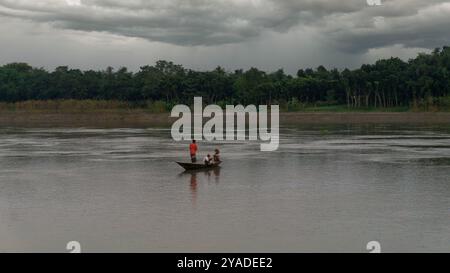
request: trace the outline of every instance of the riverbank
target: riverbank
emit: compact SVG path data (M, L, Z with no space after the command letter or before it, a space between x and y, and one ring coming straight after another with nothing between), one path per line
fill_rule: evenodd
M66 112L52 111L0 111L0 127L87 127L110 128L133 128L162 127L171 125L176 119L170 118L168 113L153 113L143 110L117 110L83 111ZM314 113L309 112L297 112L293 113L280 113L280 125L323 124L450 124L450 113L444 112L352 112L349 113L323 112Z

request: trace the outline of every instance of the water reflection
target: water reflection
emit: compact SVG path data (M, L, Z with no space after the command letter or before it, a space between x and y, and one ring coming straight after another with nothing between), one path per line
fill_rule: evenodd
M198 188L197 176L197 172L196 174L195 172L190 174L190 188L192 197L192 201L194 205L196 204Z
M218 167L213 169L207 170L199 170L185 171L178 176L183 177L189 177L189 184L192 200L192 202L195 206L197 199L198 195L199 179L200 178L204 177L208 183L214 180L215 184L219 184L220 182L221 167Z

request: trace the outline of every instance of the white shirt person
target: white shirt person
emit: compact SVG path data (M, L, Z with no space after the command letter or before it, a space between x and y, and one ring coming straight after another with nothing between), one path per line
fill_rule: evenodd
M207 165L211 165L212 163L212 158L210 154L208 154L204 159L204 164Z

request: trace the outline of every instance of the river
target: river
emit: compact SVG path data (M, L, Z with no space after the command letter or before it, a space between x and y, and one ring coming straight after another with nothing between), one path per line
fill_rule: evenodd
M366 246L369 241L379 241L383 252L450 252L450 128L442 126L353 125L281 127L280 146L277 152L262 153L258 142L200 143L200 152L202 156L218 147L222 150L223 167L219 170L186 174L174 161L187 160L188 143L174 143L167 128L138 129L38 129L0 128L0 252L66 252L67 241L79 241L84 252L367 252Z

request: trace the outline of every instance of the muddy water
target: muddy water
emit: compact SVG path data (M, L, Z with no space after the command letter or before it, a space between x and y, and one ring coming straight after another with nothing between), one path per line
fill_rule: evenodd
M185 252L311 252L366 252L367 241L380 241L384 252L450 251L450 130L444 127L396 126L381 125L361 126L311 126L282 128L280 150L272 153L260 153L258 143L200 143L201 156L219 146L225 162L220 170L185 174L173 161L186 160L187 143L173 143L168 129L31 129L9 128L0 129L0 252L65 251L66 242L78 240L85 252Z

